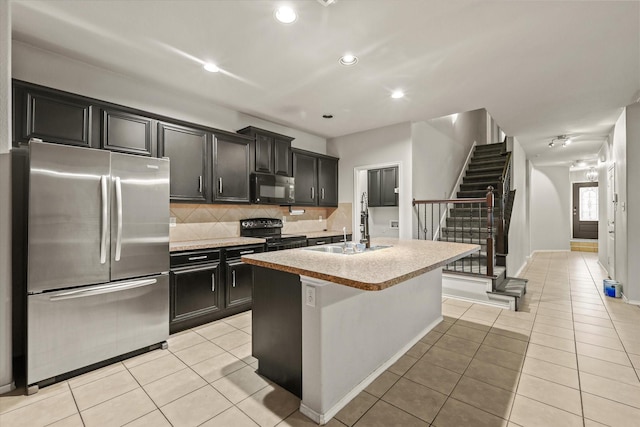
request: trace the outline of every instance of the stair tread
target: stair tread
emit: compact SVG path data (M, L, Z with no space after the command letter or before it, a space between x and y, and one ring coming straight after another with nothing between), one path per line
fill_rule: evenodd
M467 170L467 175L471 173L481 172L494 171L497 173L501 173L504 167L503 165L492 166L488 166L481 164L475 164L477 165L470 164L468 169Z
M467 174L463 177L463 183L464 181L465 180L471 180L478 181L482 180L487 181L499 181L501 177L501 173L496 171L495 173L489 174L480 173L471 175Z
M504 160L504 156L502 152L476 152L472 157L472 159L486 159L493 158L497 160Z

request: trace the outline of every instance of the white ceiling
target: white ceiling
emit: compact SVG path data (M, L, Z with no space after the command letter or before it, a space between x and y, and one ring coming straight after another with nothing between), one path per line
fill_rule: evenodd
M176 89L190 96L202 96L233 109L328 138L407 121L418 121L485 107L507 134L518 138L534 164L555 164L594 157L624 106L634 102L640 95L640 2L632 1L340 0L326 8L315 0L280 1L266 0L155 1L149 0L74 1L66 0L27 1L13 0L13 38L97 66ZM297 22L284 26L272 18L277 6L289 3L299 14ZM552 137L563 134L576 136L568 148L547 148ZM358 56L358 65L348 68L338 64L339 57L348 51ZM213 74L203 71L202 62L215 62L224 72ZM406 97L396 101L388 96L397 87L406 91ZM330 112L334 119L321 118Z

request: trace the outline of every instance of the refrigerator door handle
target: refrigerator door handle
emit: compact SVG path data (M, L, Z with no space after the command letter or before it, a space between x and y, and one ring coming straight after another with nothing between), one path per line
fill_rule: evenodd
M58 293L50 297L50 301L58 301L84 297L126 290L146 286L152 285L157 283L157 279L145 279L141 280L137 280L106 285L93 286L89 288L64 292Z
M107 249L106 245L107 241L108 226L107 222L108 212L108 204L107 191L108 193L107 181L108 177L106 175L102 175L101 178L101 229L100 252L100 263L105 265L106 261L106 255Z
M115 261L120 261L121 256L122 238L123 217L122 196L122 188L121 181L120 177L115 177L116 206L117 216L117 231L116 236Z

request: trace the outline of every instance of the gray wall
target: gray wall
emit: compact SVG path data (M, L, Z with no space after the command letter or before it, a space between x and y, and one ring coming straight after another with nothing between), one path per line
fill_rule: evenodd
M327 149L329 153L340 158L339 165L339 202L352 202L355 210L359 208L359 201L354 196L354 168L374 168L379 165L393 163L399 163L399 197L398 218L400 222L399 237L404 238L410 238L412 182L411 123L401 123L328 140ZM359 228L354 224L354 233Z
M479 145L487 143L487 123L488 115L485 108L457 114L455 121L449 116L413 123L412 128L413 174L414 189L413 196L417 199L435 199L448 198L455 189L456 182L464 166L465 161L473 144Z
M11 124L11 3L7 1L0 1L0 394L10 390L13 380L12 376L11 315L11 170L10 166Z
M627 115L625 110L621 115L615 125L611 147L611 156L607 165L614 165L615 171L615 177L614 188L615 192L618 196L618 201L615 213L615 246L614 250L615 258L615 271L612 276L623 284L623 293L626 295L628 291L628 255L627 240L628 236L627 213L627 159L629 159L627 151L629 141L627 137Z
M14 41L12 73L14 78L147 111L199 124L234 132L246 126L251 125L287 135L295 138L292 146L326 154L326 139L321 137L257 118L214 104L210 100L185 95L179 92L173 92L164 87L159 87L142 80L133 78L93 66L19 42Z
M636 165L640 165L640 103L636 103L626 107L627 155L627 163L635 166L627 169L626 185L626 211L622 213L627 215L627 262L628 266L626 279L623 284L623 291L626 297L637 304L640 304L640 264L638 260L640 252L640 168Z
M512 153L512 171L511 188L516 190L515 199L511 219L511 223L509 233L509 253L506 261L507 275L514 276L524 267L531 252L530 245L529 214L529 192L528 163L526 155L519 142L514 138L510 138L508 146Z
M570 190L569 167L561 166L531 168L530 201L530 231L531 250L569 250L571 234L570 225L570 201L571 195Z

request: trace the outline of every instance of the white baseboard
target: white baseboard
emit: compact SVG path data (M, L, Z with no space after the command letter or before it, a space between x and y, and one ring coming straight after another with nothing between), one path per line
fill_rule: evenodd
M512 277L519 277L528 264L529 259L530 261L530 257L529 255L526 259L526 260L517 271L514 276L509 276Z
M8 392L12 391L16 388L14 382L11 382L11 383L4 385L0 386L0 394L8 393Z
M598 264L603 270L607 272L609 278L611 278L610 273L607 267L604 266L600 261L599 259L597 262Z
M408 343L389 359L359 383L348 393L333 406L327 410L323 415L308 407L301 402L299 409L301 413L320 425L324 425L328 422L343 408L354 398L368 386L380 375L391 366L420 340L423 336L429 332L443 320L443 316L439 316L436 320L429 325Z
M624 302L628 304L640 306L640 300L632 300L628 299L628 298L623 292L622 296L622 300L623 298Z

